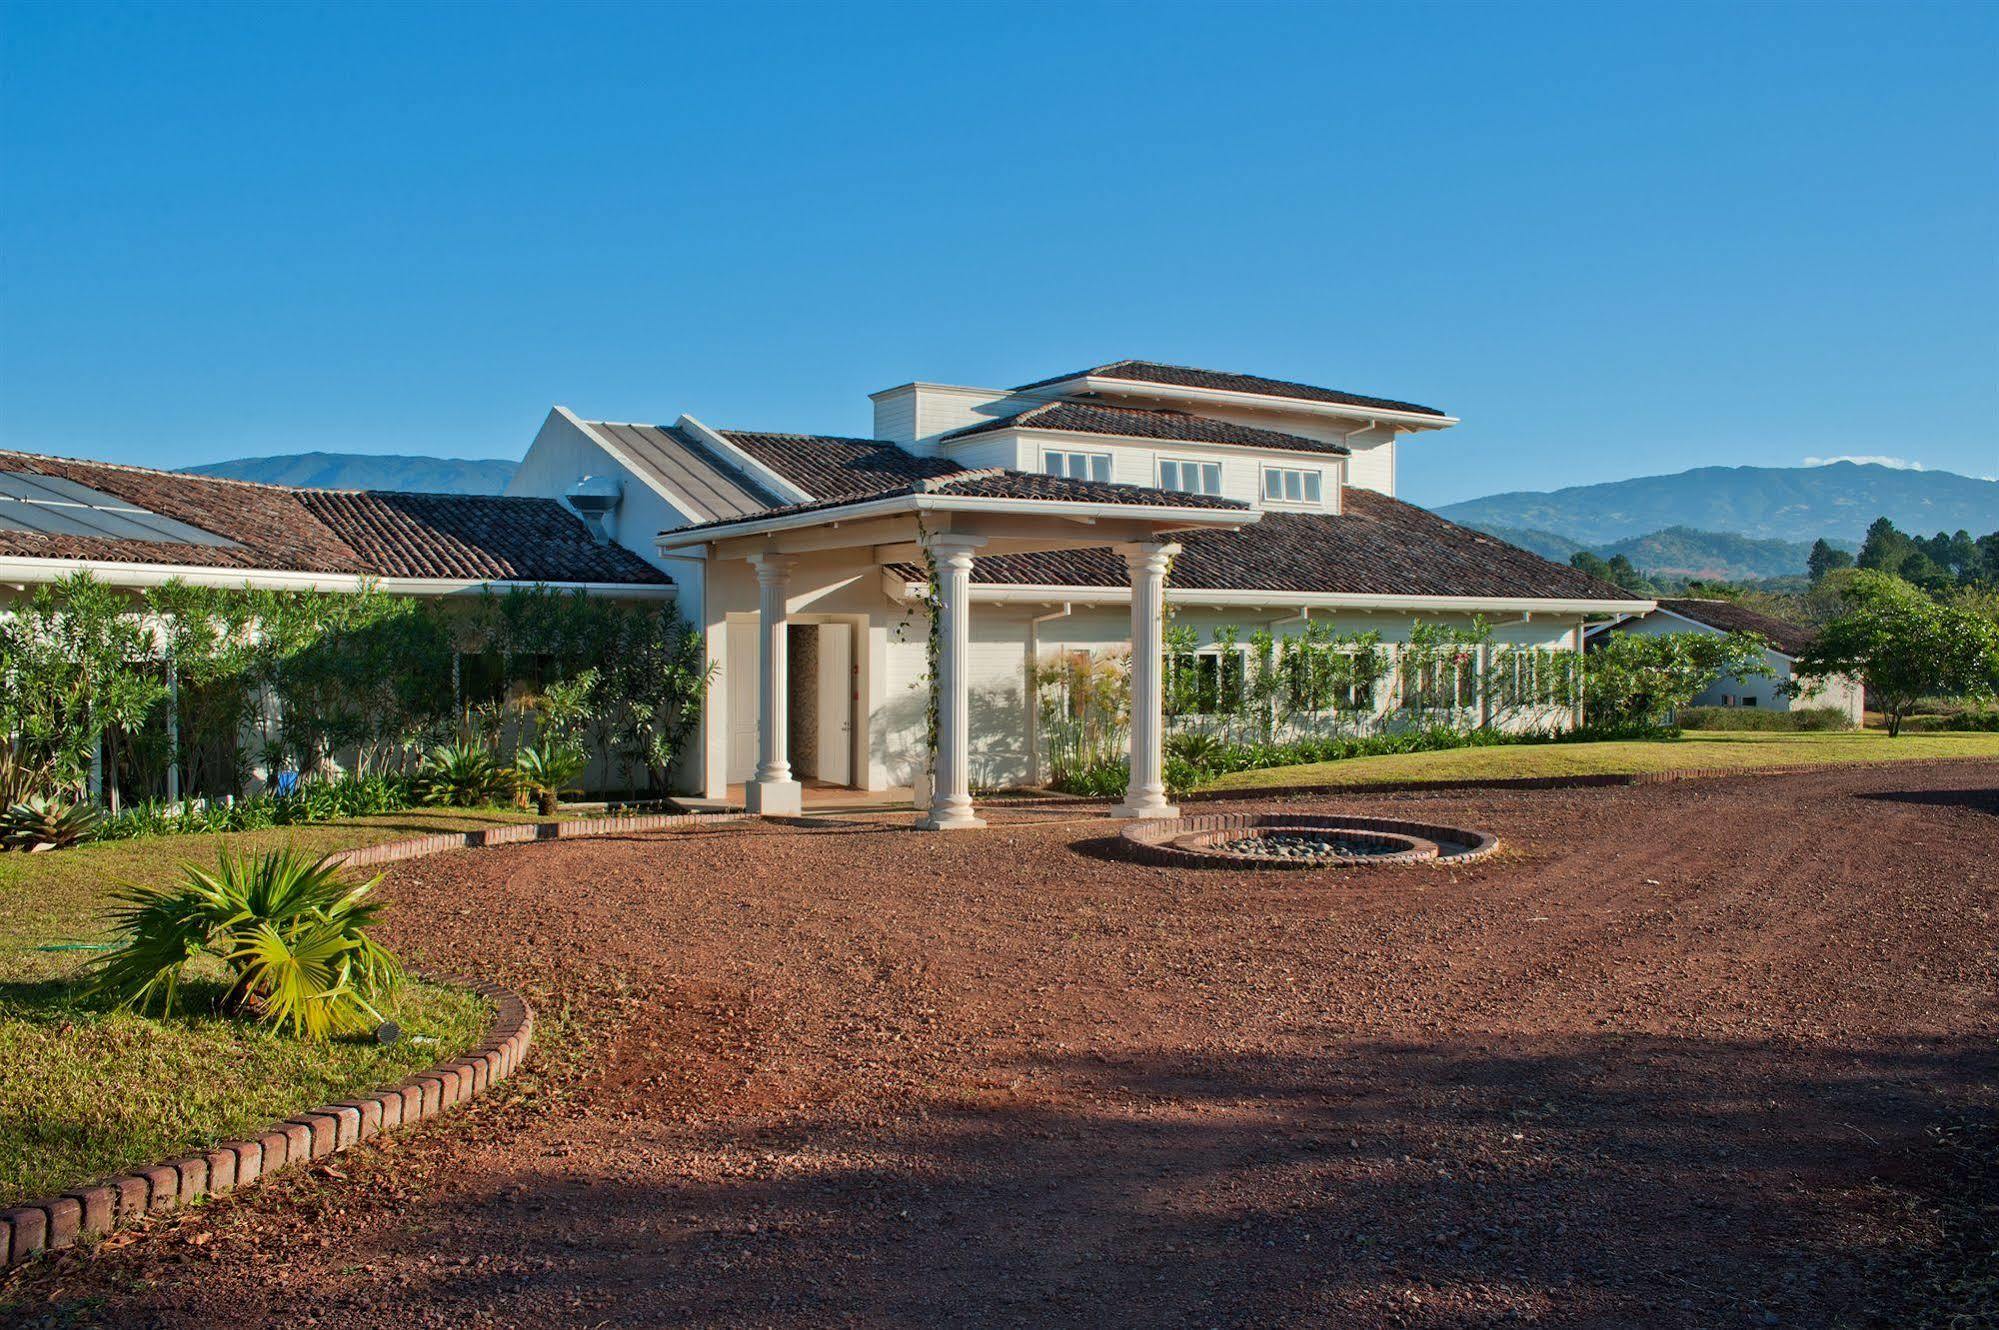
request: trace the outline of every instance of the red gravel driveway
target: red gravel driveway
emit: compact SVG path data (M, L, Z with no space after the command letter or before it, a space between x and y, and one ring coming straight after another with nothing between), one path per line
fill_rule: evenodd
M495 1100L305 1176L219 1202L117 1246L32 1267L6 1287L17 1319L68 1325L588 1326L1061 1325L1113 1326L1904 1325L1977 1260L1955 1220L1978 1181L1936 1152L1937 1132L1988 1122L1996 1092L1999 765L1959 763L1613 789L1392 796L1342 807L1496 831L1506 848L1476 865L1267 874L1153 869L1104 857L1107 823L1036 813L980 833L917 835L895 820L731 829L465 852L394 869L389 940L426 964L486 973L535 1001L553 1040Z

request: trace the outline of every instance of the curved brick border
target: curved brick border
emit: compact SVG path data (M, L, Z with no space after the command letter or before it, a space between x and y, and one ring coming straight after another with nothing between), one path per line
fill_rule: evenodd
M358 867L423 857L447 851L537 841L668 830L687 830L707 825L724 824L749 820L744 812L611 816L555 822L523 822L459 832L439 833L355 848L330 856L340 867Z
M501 1081L519 1065L530 1047L535 1017L525 1001L509 990L476 979L441 977L433 981L475 990L495 1003L497 1014L484 1042L470 1051L369 1095L322 1105L272 1125L260 1136L221 1143L211 1149L0 1212L0 1270L41 1252L69 1247L82 1238L100 1236L149 1215L162 1213L252 1184L291 1165L325 1158L372 1136L429 1118L467 1101Z
M1400 865L1415 863L1456 864L1484 857L1498 849L1499 839L1487 833L1441 825L1373 817L1353 817L1328 812L1289 814L1248 813L1210 815L1130 823L1121 830L1115 842L1127 859L1167 867L1223 868L1256 871L1290 871ZM1226 853L1198 848L1198 842L1245 830L1299 829L1374 832L1433 844L1444 853L1424 856L1420 851L1346 859L1298 860Z

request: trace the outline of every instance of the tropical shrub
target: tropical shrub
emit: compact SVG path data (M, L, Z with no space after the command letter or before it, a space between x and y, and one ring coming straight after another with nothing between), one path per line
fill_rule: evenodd
M190 965L204 957L221 962L230 980L219 1009L314 1039L368 1031L383 1022L370 1000L388 995L402 979L400 962L367 935L379 908L368 899L380 877L355 887L341 881L333 864L293 848L250 856L223 852L213 872L185 864L178 884L124 889L112 918L128 935L125 943L99 961L92 976L92 989L104 998L136 1010L172 1014Z
M515 759L514 774L520 789L535 801L538 811L545 816L553 816L557 811L561 795L570 788L586 767L588 759L581 749L552 740L545 740L539 744L523 748Z
M0 842L9 848L33 851L61 849L90 838L101 822L97 810L86 804L41 795L31 794L8 808L0 817Z
M1610 632L1586 652L1583 675L1585 714L1591 721L1611 725L1664 725L1721 674L1744 678L1769 676L1772 672L1764 657L1767 642L1757 634L1738 632L1722 635L1700 632L1653 634Z
M498 763L490 749L476 741L462 740L436 747L426 758L418 774L418 788L425 803L463 807L484 804L507 796L512 790L512 771Z

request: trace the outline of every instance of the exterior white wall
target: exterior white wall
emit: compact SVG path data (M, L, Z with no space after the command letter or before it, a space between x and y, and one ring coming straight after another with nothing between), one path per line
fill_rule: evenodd
M1391 429L1356 429L1357 422L1346 422L1313 415L1293 414L1277 411L1203 405L1195 414L1246 426L1282 432L1345 445L1351 454L1347 461L1347 483L1394 496L1396 479L1395 469L1396 435Z
M939 435L1011 415L1047 401L1045 396L1018 394L1008 390L912 382L874 395L875 437L899 443L922 455L932 452Z
M546 419L506 489L507 494L561 499L584 476L615 476L623 487L620 504L607 523L613 541L672 575L675 563L661 558L653 540L662 531L688 525L690 518L644 478L611 454L558 410Z
M855 783L873 791L910 785L926 765L927 620L920 605L904 606L889 598L863 555L801 557L791 590L793 620L808 623L829 616L854 625L857 665ZM974 788L1001 788L1029 781L1034 764L1030 748L1029 633L1037 635L1039 657L1045 664L1072 650L1129 654L1129 610L1125 605L1077 606L1071 614L1031 628L1030 619L1050 613L1055 605L975 603L970 613L971 775ZM1372 613L1320 614L1311 619L1339 633L1379 631L1391 652L1372 716L1343 713L1322 728L1361 732L1448 720L1474 726L1482 719L1474 707L1451 717L1401 711L1393 651L1416 621L1406 614ZM1272 627L1279 636L1301 636L1307 628L1283 605L1220 611L1176 603L1173 623L1195 629L1202 647L1210 647L1217 629L1235 625L1245 639L1256 627ZM1572 652L1579 637L1579 618L1550 615L1494 627L1494 649L1531 648L1558 653ZM724 562L709 571L708 596L727 599L723 622L755 615L755 583L745 564ZM757 662L725 660L710 697L711 732L725 729L730 689L755 689ZM1494 713L1491 723L1513 730L1568 727L1574 718L1568 705ZM709 744L710 763L726 761L726 734ZM1470 615L1438 615L1429 620L1469 627ZM852 574L865 568L869 574L849 583ZM711 631L711 642L728 634Z
M1159 486L1159 463L1163 459L1215 462L1221 467L1222 496L1273 510L1339 512L1338 499L1345 473L1343 460L1334 456L1197 443L1135 441L1111 436L1097 437L1032 430L1004 430L943 444L939 452L966 467L1007 467L1032 473L1043 471L1047 451L1102 453L1110 457L1112 483L1151 487ZM1263 499L1263 471L1268 466L1319 472L1322 498L1320 504L1268 503Z

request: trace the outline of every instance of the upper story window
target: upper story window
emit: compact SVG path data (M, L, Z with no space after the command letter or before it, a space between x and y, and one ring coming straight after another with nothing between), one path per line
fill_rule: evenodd
M1043 467L1045 473L1054 476L1108 483L1112 479L1109 453L1049 450L1044 452Z
M1267 501L1318 505L1322 503L1322 473L1316 469L1266 466L1263 471L1263 495Z
M1222 492L1221 468L1219 462L1168 459L1160 459L1159 464L1159 488L1193 494L1219 496Z

